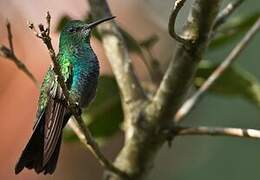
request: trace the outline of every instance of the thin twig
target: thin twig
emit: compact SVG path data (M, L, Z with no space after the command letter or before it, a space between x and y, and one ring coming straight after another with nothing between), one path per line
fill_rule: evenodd
M35 28L34 24L32 22L28 21L27 23L29 28L30 28L35 35L37 37L42 39L41 33L40 35Z
M10 20L7 20L6 25L7 30L8 34L8 36L9 46L12 53L14 53L14 49L12 39L13 38L11 30L11 25L9 21Z
M235 2L231 2L219 13L213 26L213 32L217 30L217 28L223 24L230 16L244 1L245 0L236 0Z
M178 127L174 127L172 134L179 136L188 135L200 135L219 136L228 136L246 138L251 138L260 139L260 130L254 129L233 128L229 128L213 127L206 127L202 126L198 127L184 127L180 126Z
M224 72L236 59L243 51L250 41L254 36L260 29L260 17L256 22L246 34L244 37L235 47L226 58L214 71L199 89L193 96L186 101L178 111L175 116L175 122L178 122L186 116L198 101L200 98L214 83Z
M94 153L92 148L88 148L89 144L88 143L88 139L87 141L86 137L79 126L77 125L75 117L71 117L69 121L68 122L69 127L70 127L77 136L81 142L82 143L84 144L86 148L92 152L94 155L95 153L95 151Z
M46 33L48 37L50 35L50 31L51 27L50 28L51 21L51 17L49 12L47 12L46 18L47 24Z
M13 45L12 38L11 25L9 21L7 21L6 26L8 35L8 39L10 48L9 48L2 44L0 44L0 56L1 56L10 60L15 63L19 70L20 69L22 71L31 79L38 89L40 88L40 84L24 63L20 60L19 60L15 54Z
M179 12L183 6L186 0L176 0L175 2L172 10L171 13L169 20L168 25L169 34L177 41L184 44L185 46L185 44L190 43L190 40L183 37L182 37L175 32L175 23L177 16L179 13Z
M70 97L69 92L65 83L64 78L62 75L60 67L56 58L56 55L51 42L51 37L49 36L50 32L50 21L51 17L48 11L47 14L47 18L46 16L47 24L47 28L45 28L41 23L38 27L40 32L35 31L34 27L31 23L29 27L34 30L37 37L38 37L43 40L44 43L48 49L51 58L53 63L53 69L55 73L57 76L58 82L61 87L66 101L67 101L69 110L71 111L77 122L79 126L81 133L83 133L85 138L85 143L84 143L91 151L95 157L99 160L100 164L110 171L115 173L119 175L120 176L125 176L125 174L114 166L103 154L99 148L98 144L95 141L90 132L86 126L81 116L80 110L78 106Z

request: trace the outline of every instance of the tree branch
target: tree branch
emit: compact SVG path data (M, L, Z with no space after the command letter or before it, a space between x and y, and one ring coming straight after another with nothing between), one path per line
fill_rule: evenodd
M203 126L197 127L188 127L178 126L173 128L172 133L175 136L194 135L200 135L219 136L229 136L233 137L250 138L260 139L260 130L254 129L250 129L234 128L230 128L212 127L207 127Z
M147 113L151 120L152 121L166 121L166 124L169 123L169 119L172 119L181 104L182 103L187 91L190 87L197 68L198 63L200 60L203 53L207 47L209 39L209 35L211 31L213 23L217 14L219 5L219 0L214 0L210 1L206 0L196 0L193 5L184 29L184 35L189 38L192 43L188 46L180 45L178 48L174 58L170 63L161 83L158 90L155 95L151 103L147 109ZM149 115L153 112L155 112L151 115Z
M20 69L22 71L31 79L38 89L40 88L39 82L37 80L24 63L20 60L19 60L15 54L13 45L12 38L11 25L9 21L7 21L6 26L8 34L8 40L10 49L4 45L2 44L0 44L0 56L1 56L10 60L15 63L19 70Z
M236 59L243 51L250 41L254 36L260 29L260 17L256 22L246 34L243 38L235 47L225 59L214 71L194 95L186 101L178 111L175 116L175 123L180 122L191 110L198 102L200 98L214 83L225 71Z
M132 114L132 126L126 130L126 140L124 146L117 157L115 163L116 166L129 175L130 179L144 179L153 166L154 158L165 141L164 137L159 132L160 129L172 123L172 119L178 108L182 102L187 90L190 86L199 61L202 54L206 48L208 43L208 35L211 31L212 26L218 11L219 0L196 0L193 5L192 10L186 24L184 31L184 37L188 37L191 43L188 45L184 45L180 43L176 54L174 58L171 62L155 95L152 100L146 103L139 105L136 110L129 113ZM122 180L122 178L112 175L108 180Z
M46 19L47 21L47 28L45 28L41 23L39 26L39 31L41 32L37 32L32 23L29 24L29 28L33 30L36 36L42 40L46 46L49 52L51 59L53 63L53 69L55 73L57 76L58 82L61 87L66 101L67 101L69 110L71 111L77 122L79 126L81 133L79 134L79 130L76 131L76 133L80 138L82 141L80 134L84 134L85 145L89 148L95 157L99 160L100 164L106 168L106 169L119 175L125 177L126 175L114 166L103 154L99 148L97 143L95 141L87 127L85 125L83 120L81 116L80 110L76 103L70 98L69 92L65 83L64 78L62 75L60 67L56 58L55 52L52 45L51 41L50 32L50 21L51 17L48 11Z
M128 104L133 101L139 101L145 98L144 92L133 70L132 64L125 43L121 34L115 22L112 21L102 24L97 27L100 34L102 34L102 43L109 61L110 61L111 66L114 73L122 95L124 104ZM89 4L91 8L91 13L94 18L100 18L104 17L111 16L111 12L107 3L106 0L88 0Z
M13 38L11 30L11 25L9 21L7 20L6 24L8 35L9 46L12 53L14 53L14 50L12 38Z
M213 32L217 30L219 26L221 26L230 16L244 1L245 0L236 0L235 2L231 2L219 13L213 26Z

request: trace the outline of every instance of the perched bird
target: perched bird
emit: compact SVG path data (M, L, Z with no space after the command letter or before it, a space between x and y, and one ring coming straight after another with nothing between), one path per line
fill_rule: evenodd
M62 134L62 130L66 124L71 115L66 102L61 88L58 83L56 74L54 72L52 67L50 67L47 72L41 87L41 91L38 103L38 108L36 116L36 121L34 126L32 135L22 153L20 158L15 167L15 173L17 174L22 171L25 167L29 169L34 169L36 173L52 174L55 170L58 159L61 144ZM58 62L61 68L61 72L64 77L71 99L78 104L80 108L86 108L95 95L99 74L99 62L90 44L90 33L92 28L103 22L113 19L115 17L111 17L102 19L89 24L76 20L71 21L66 24L60 35L59 50L57 57Z

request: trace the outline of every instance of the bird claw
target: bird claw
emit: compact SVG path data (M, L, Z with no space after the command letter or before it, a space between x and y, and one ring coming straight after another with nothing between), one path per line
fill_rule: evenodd
M81 116L82 112L81 107L80 109L79 103L75 103L75 109L74 107L75 113L79 116Z

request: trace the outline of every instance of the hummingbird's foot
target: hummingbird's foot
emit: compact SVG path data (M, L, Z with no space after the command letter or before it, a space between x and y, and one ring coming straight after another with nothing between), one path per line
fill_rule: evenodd
M78 104L76 104L76 111L77 115L81 116L82 112L82 111Z
M81 116L82 111L79 105L79 103L75 103L72 107L73 111L74 111L75 115L80 116Z

